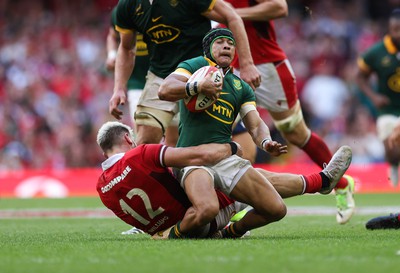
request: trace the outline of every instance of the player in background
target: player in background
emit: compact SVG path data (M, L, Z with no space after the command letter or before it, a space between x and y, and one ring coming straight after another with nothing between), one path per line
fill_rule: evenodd
M232 125L239 114L253 140L260 148L274 156L278 156L287 152L287 147L271 139L269 128L260 117L256 107L254 92L251 87L232 72L231 64L235 54L235 40L231 31L226 28L216 28L209 31L203 38L203 49L204 55L181 62L175 71L165 79L159 90L159 97L163 100L180 101L180 117L179 136L177 147L186 147L199 145L212 142L227 143L231 140L232 130ZM286 207L280 196L269 181L252 167L249 161L236 156L232 156L208 168L197 166L191 166L183 168L180 173L182 185L194 207L199 206L209 207L205 211L203 219L213 219L217 213L218 203L213 188L213 183L200 178L195 172L206 169L211 177L215 177L215 186L230 197L240 202L248 204L253 208L240 220L230 225L225 230L221 237L240 237L247 231L282 219L286 213ZM339 150L338 155L342 173L331 173L332 166L328 165L320 174L323 178L324 184L320 192L329 194L351 162L351 148L343 147ZM209 108L201 112L190 112L182 99L196 94L201 93L210 98L217 98L216 102ZM198 81L187 82L196 71L205 66L213 66L218 67L223 75L223 83L215 83L209 75ZM173 236L180 237L185 231L176 224Z
M127 83L127 91L130 116L134 124L134 115L136 111L138 101L141 94L145 85L146 79L146 74L149 68L149 56L148 52L147 45L143 40L143 36L141 33L137 33L137 38L135 52L135 61L136 65L131 74ZM111 13L111 25L110 25L106 40L107 57L106 62L106 67L108 71L114 72L117 53L118 48L120 41L120 37L118 33L115 28L116 24L116 7L114 7ZM135 129L135 125L133 128Z
M371 101L378 111L377 126L377 130L378 136L384 144L386 160L389 164L389 176L392 186L397 187L399 180L399 176L398 172L400 159L400 145L392 149L389 145L389 138L399 120L400 114L400 85L399 87L400 77L399 71L400 65L400 9L394 9L390 15L388 23L388 34L384 36L382 40L375 44L358 59L358 65L359 69L357 77L357 81L360 88ZM373 73L377 78L377 87L375 91L371 85L370 80Z
M201 42L204 35L211 27L211 19L223 23L230 27L238 40L238 53L241 60L242 78L246 81L255 89L260 83L261 79L251 56L245 30L243 26L243 22L230 6L226 5L223 0L195 0L145 1L119 0L117 7L117 29L120 33L121 41L117 52L115 81L113 93L109 103L109 111L116 119L120 119L123 112L117 107L126 101L126 83L134 66L134 54L132 50L135 46L137 32L143 33L145 42L147 43L150 56L150 66L144 90L138 104L135 119L137 126L137 143L159 143L164 133L164 129L168 127L173 117L178 111L178 106L176 102L159 101L157 92L162 80L174 70L179 62L202 54Z
M136 134L135 114L139 100L145 85L147 72L149 68L149 54L147 46L143 39L143 34L137 32L135 55L135 66L127 83L127 94L130 116L134 126L134 130ZM107 57L106 62L106 69L113 72L115 68L116 57L118 48L120 41L120 37L118 31L115 29L116 25L116 7L114 7L111 14L111 25L110 25L106 40ZM178 138L177 121L166 129L164 143L169 146L175 146Z
M387 216L381 216L373 218L366 223L366 228L370 230L383 229L400 229L400 213L395 213L397 214L391 214ZM388 142L388 147L391 149L399 149L400 147L400 119L398 119L396 124L395 127L390 135L387 140Z
M332 158L332 154L323 139L309 129L304 120L296 87L295 75L284 51L278 44L273 20L284 17L288 15L288 8L286 0L259 0L255 1L239 0L225 0L232 5L243 20L249 41L251 53L257 67L261 74L262 83L255 91L257 106L267 109L274 122L275 126L287 141L301 149L321 168ZM355 204L353 196L354 190L354 179L346 174L340 180L335 188L337 208L336 221L341 224L347 223L355 211ZM240 60L234 63L234 67L240 70Z
M167 167L180 167L193 164L199 165L206 164L212 164L223 158L227 157L234 153L241 154L241 148L234 143L226 144L209 144L196 147L182 148L167 147L161 144L146 144L137 146L132 135L132 131L130 127L119 122L105 122L99 130L97 136L97 142L107 159L102 164L103 172L98 181L97 188L99 196L106 207L113 211L115 215L128 224L139 227L147 233L153 235L159 233L178 222L190 229L190 222L193 218L193 208L179 183ZM320 190L322 186L322 176L318 174L305 175L283 174L272 173L259 169L260 173L270 179L279 193L284 198L309 193L314 193ZM244 205L234 201L217 190L218 199L220 208L217 217L200 229L192 230L194 237L207 237L227 225L232 214L244 207ZM340 163L333 161L328 164L337 167L331 168L332 172L339 173ZM161 233L161 237L168 233Z

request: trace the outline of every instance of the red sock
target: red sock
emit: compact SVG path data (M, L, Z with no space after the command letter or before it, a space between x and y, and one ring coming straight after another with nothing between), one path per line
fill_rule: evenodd
M309 141L301 148L316 164L322 168L324 163L328 163L331 159L332 158L332 154L329 149L325 142L316 134L312 132ZM348 184L348 180L342 177L337 184L335 188L336 189L340 189L345 188Z
M322 168L324 163L328 163L332 157L332 154L329 149L325 142L316 134L315 133L311 133L311 135L307 143L301 148L316 164Z
M315 193L321 190L322 182L322 178L320 174L318 173L312 173L314 174L306 175L302 175L302 176L304 179L305 184L305 188L304 193Z

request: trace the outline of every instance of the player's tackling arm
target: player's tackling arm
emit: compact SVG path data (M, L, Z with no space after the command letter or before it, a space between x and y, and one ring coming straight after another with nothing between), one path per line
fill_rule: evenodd
M237 154L240 156L242 152L240 145L232 142L227 144L205 144L191 147L179 148L168 147L165 152L164 159L164 164L169 167L177 167L179 168L187 166L194 166L213 165L226 158L227 158L233 154Z

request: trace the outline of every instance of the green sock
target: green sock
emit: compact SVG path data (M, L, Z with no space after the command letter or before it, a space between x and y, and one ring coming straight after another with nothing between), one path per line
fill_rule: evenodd
M230 224L227 228L223 229L223 237L226 238L238 238L242 237L245 232L243 233L238 232L236 228L235 227L236 223L232 223L234 224Z
M169 239L181 239L185 238L184 234L182 233L180 229L180 225L181 221L180 221L175 225L173 227L173 229L172 227L168 236Z

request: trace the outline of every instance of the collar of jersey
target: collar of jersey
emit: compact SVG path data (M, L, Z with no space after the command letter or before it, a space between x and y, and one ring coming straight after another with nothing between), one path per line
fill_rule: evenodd
M102 166L103 172L111 167L122 158L125 154L126 153L119 153L110 157L103 162L101 166Z
M389 35L385 35L383 39L384 46L386 47L387 51L391 54L395 54L397 52L397 48L396 47L393 43L391 37Z
M210 59L204 56L204 59L208 62L210 66L214 66L215 67L220 68L217 63L214 62ZM229 67L231 68L227 71L233 73L234 69L234 67L232 66Z

